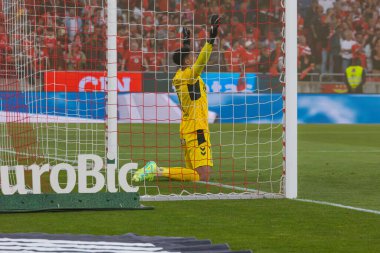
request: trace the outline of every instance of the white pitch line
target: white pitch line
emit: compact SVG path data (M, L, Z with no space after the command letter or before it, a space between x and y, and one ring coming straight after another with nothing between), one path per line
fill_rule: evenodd
M350 206L334 203L322 201L313 200L303 199L295 199L296 201L312 203L323 205L333 206L336 207L352 210L369 213L371 213L375 214L380 215L380 211L374 210L369 209L361 208Z
M312 151L314 150L299 150L300 153L380 153L380 150L318 150Z
M317 134L327 134L342 135L349 134L351 135L356 134L360 135L365 134L377 134L380 132L376 131L349 131L345 132L333 131L326 131L320 130L322 131L306 132L301 132L297 133L300 135Z
M380 215L380 211L362 208L354 207L340 204L314 200L302 199L294 199L294 200L302 202L312 203L316 204L332 206L346 209L375 214ZM235 187L230 185L220 184L222 183L211 182L197 181L197 183L203 184L207 184L217 186L228 189L233 189L247 192L258 193L258 191L254 189L245 188L239 187ZM269 194L270 193L264 192L263 191L259 193L265 194Z

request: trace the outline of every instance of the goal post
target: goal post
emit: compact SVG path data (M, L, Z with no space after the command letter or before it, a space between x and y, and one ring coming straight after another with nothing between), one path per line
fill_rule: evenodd
M107 60L107 100L106 107L107 114L106 123L107 147L106 151L107 161L107 170L112 170L116 171L118 164L118 137L117 126L118 122L117 115L118 108L117 107L118 104L117 99L117 66L117 0L108 0L107 15ZM116 191L116 188L113 190Z
M298 166L298 154L297 149L298 145L297 126L297 83L298 79L297 74L297 57L288 57L297 55L297 1L285 0L285 76L285 90L286 94L285 107L286 111L285 126L285 170L286 176L284 193L287 198L297 198L298 182L297 176Z

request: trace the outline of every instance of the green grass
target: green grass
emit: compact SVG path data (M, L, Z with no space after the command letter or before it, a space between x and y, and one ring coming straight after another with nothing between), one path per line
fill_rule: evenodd
M230 124L212 124L210 128L214 165L211 181L246 189L254 189L276 193L280 192L280 184L283 166L282 154L282 125ZM72 163L75 167L78 154L96 154L104 158L105 151L104 124L41 124L36 127L37 131L32 130L33 125L29 124L7 126L9 136L13 136L12 141L21 147L14 149L19 152L30 153L37 149L40 154L49 154L54 158L37 161L41 164L48 163L53 166L56 162L64 162ZM185 167L180 141L178 124L119 124L118 128L119 134L119 165L132 161L141 167L147 162L152 160L162 167ZM179 194L183 191L203 193L209 192L216 193L232 191L220 187L196 184L191 182L177 182L165 180L148 183L149 187L142 189L141 194L145 193L145 189L149 195L166 194ZM21 160L21 164L29 165L34 163L33 158ZM13 154L13 163L7 162L6 165L20 164L20 160ZM48 178L45 174L43 182L44 189L49 190ZM3 161L12 160L9 154L4 152ZM49 155L41 155L47 159ZM159 185L159 189L151 186ZM234 192L241 192L237 188ZM36 132L39 134L29 134Z
M320 200L372 209L380 210L380 125L302 125L299 129L299 197Z
M210 126L214 165L211 181L228 185L232 185L243 188L258 189L268 192L279 192L282 173L282 125L270 126L271 125L214 124ZM175 124L132 124L119 124L119 131L120 155L122 164L131 160L142 166L148 161L153 160L160 166L167 167L185 166L179 138L179 126ZM224 188L200 185L189 183L169 182L165 180L148 184L149 186L160 184L160 194L172 193L180 194L183 189L190 192L204 192L208 191L213 193L226 192ZM156 188L148 188L149 194L157 194Z
M200 239L210 238L215 244L228 242L233 249L251 249L258 253L297 252L380 252L380 215L372 214L334 207L288 200L276 200L204 201L159 202L143 202L156 208L152 211L72 212L54 213L14 214L0 215L0 231L5 233L26 232L109 234L137 233L143 235L194 236ZM303 198L337 203L380 211L380 125L301 125L299 129L299 197ZM148 155L140 151L141 161L149 159ZM162 151L162 162L167 159ZM173 145L177 145L173 134Z

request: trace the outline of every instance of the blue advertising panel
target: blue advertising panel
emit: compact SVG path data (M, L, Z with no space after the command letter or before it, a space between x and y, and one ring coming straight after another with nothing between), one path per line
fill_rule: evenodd
M62 116L87 119L105 119L105 94L101 92L30 92L26 93L20 92L0 92L0 100L2 101L0 111L10 111L22 113L42 114L54 116Z
M257 75L252 73L246 73L244 77L239 73L234 73L204 72L201 76L207 86L208 92L223 93L240 92L244 91L245 92L255 92L257 81Z
M298 99L298 123L312 123L335 124L380 124L380 95L376 94L365 94L361 95L355 94L299 94Z
M278 123L282 122L282 114L283 102L281 94L241 94L237 93L225 94L216 94L210 93L208 95L209 107L209 111L213 112L217 114L217 122L224 123ZM176 94L171 94L171 99L177 103L179 102Z
M299 94L298 99L298 122L302 124L316 124L320 123L325 124L380 124L380 95L318 94ZM52 92L42 93L0 92L0 111L8 111L24 113L40 114L44 114L85 119L105 119L105 94L96 92ZM276 124L282 122L282 115L283 103L281 94L264 94L224 93L211 93L208 95L209 105L209 110L216 115L216 122L227 123L272 123ZM178 104L177 94L169 94L167 98L172 101L173 105ZM167 101L168 108L173 107ZM122 110L129 109L122 106ZM30 101L27 105L24 101Z

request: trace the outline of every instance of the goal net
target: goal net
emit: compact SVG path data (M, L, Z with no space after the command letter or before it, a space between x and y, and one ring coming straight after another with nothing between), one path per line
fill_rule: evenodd
M156 173L152 180L143 180L137 183L132 180L133 172L123 173L133 192L137 189L143 200L283 197L286 172L286 158L285 75L284 60L285 12L284 1L278 0L233 1L167 0L152 1L144 0L117 1L117 8L107 8L112 0L77 0L55 1L25 0L16 1L0 0L0 7L0 131L0 166L9 166L7 174L1 174L2 179L7 176L10 189L19 182L16 165L23 165L27 188L37 194L28 166L49 164L47 171L62 162L77 169L79 155L96 155L102 159L101 173L106 176L103 191L109 191L108 169L116 167L116 173L126 163L137 163L139 169L152 160L161 168L186 168L185 152L181 143L180 125L182 114L180 102L172 81L178 67L173 61L173 52L182 46L182 32L185 27L191 31L191 49L197 56L209 37L211 14L218 14L221 18L221 25L210 58L201 75L207 92L209 133L213 166L209 181L185 181L167 175L163 177ZM58 183L62 189L68 189L72 178L69 170L63 169L59 173ZM42 179L41 193L53 192L49 176L44 175ZM99 178L90 175L85 182L89 188L96 186ZM96 167L94 160L86 165L90 169ZM116 182L117 191L126 190ZM72 188L78 189L78 182Z
M213 47L210 59L201 76L206 85L209 113L208 117L213 165L210 181L189 181L179 180L178 170L174 170L164 177L157 176L151 181L146 180L135 185L140 186L140 192L145 200L166 199L241 198L276 197L283 195L284 163L284 128L283 115L284 107L283 58L284 7L282 1L201 1L193 0L169 1L126 1L118 4L118 51L121 62L120 71L143 72L143 93L119 93L119 144L121 160L137 162L140 167L153 160L159 167L170 168L186 168L188 164L181 137L180 125L182 112L179 97L190 96L183 93L176 94L173 79L178 67L173 61L173 52L183 46L183 28L191 30L191 50L198 55L209 36L211 14L221 15L221 23L218 37ZM191 158L196 165L199 157L195 156Z
M0 166L10 166L8 175L11 187L17 185L14 165L24 165L26 185L31 191L33 186L30 172L26 166L49 164L50 168L59 163L65 163L76 166L79 154L95 154L104 158L106 150L106 116L107 62L106 57L107 49L106 1L38 1L22 0L18 1L2 0L0 6L1 21L0 76L0 94L1 98L0 113L1 130L0 141ZM44 193L52 191L48 178L43 178L41 188ZM62 173L60 183L63 188L66 183L64 173Z

